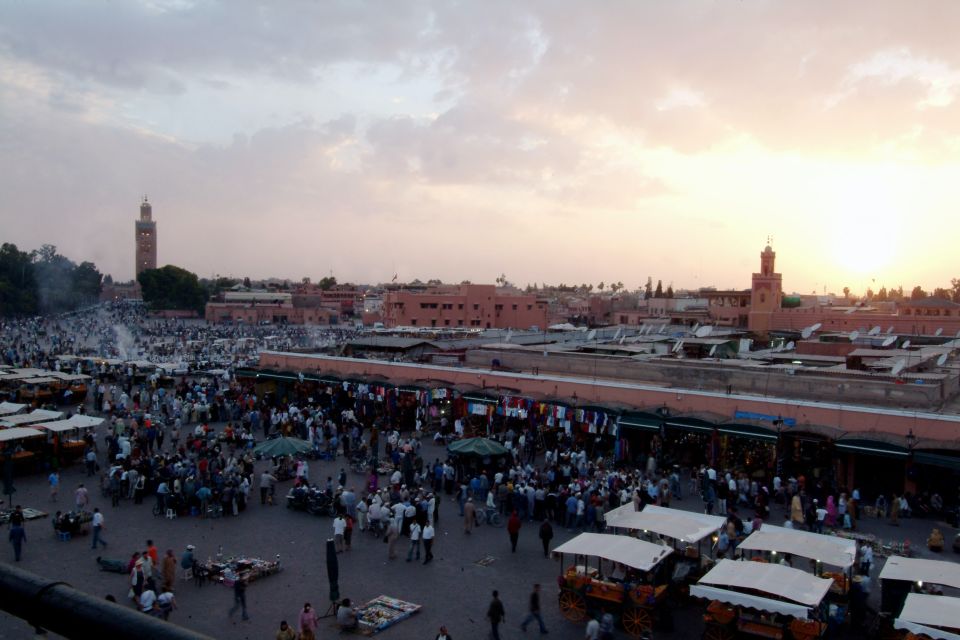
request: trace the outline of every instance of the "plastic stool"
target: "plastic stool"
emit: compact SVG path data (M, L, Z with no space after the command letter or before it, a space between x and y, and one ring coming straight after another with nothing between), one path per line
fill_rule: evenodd
M62 541L69 541L71 538L71 533L66 531L58 531L57 534L59 540Z
M190 510L190 515L193 516L198 516L199 514L199 509L196 507L191 507Z
M169 507L166 511L166 515L165 517L172 520L177 518L177 515L174 509L170 508Z

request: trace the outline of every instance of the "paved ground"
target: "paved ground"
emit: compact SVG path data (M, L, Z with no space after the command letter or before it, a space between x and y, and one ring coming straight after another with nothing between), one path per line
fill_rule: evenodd
M162 554L169 547L179 556L187 544L196 544L198 559L215 555L220 544L226 554L243 554L271 558L279 554L285 570L248 587L249 622L229 619L227 612L232 603L232 590L212 583L198 589L191 583L181 583L176 590L179 607L170 620L217 638L272 638L282 618L295 623L299 610L307 600L322 612L328 604L324 541L332 535L331 519L290 511L283 506L263 507L255 503L241 516L210 520L187 518L171 521L152 516L152 502L136 505L126 501L116 509L94 489L92 502L106 513L107 550L91 551L89 537L62 542L55 539L49 519L30 521L22 568L50 578L63 580L93 595L113 594L122 602L128 588L126 576L98 571L96 555L127 560L133 551L143 549L146 538L153 538ZM357 532L352 551L340 557L340 595L362 602L382 593L424 605L421 613L380 635L387 639L433 639L440 624L446 624L457 640L489 637L484 615L492 588L500 590L507 612L507 624L501 628L503 638L518 638L530 587L535 582L543 583L544 618L552 638L582 638L582 628L561 618L556 603L558 562L542 558L536 525L527 523L521 533L518 553L511 554L506 530L482 527L469 537L463 534L455 503L447 498L441 505L434 563L428 566L396 560L387 562L387 546L373 537ZM897 528L869 519L861 527L886 539L907 537L920 548L933 523L919 520L905 521ZM53 512L59 507L50 502L44 478L38 475L16 479L16 503ZM675 632L654 634L658 638L700 637L702 606L693 604L675 610ZM33 633L24 622L0 613L0 639L33 638ZM64 471L59 506L70 508L73 489L87 478L77 465ZM324 479L339 472L340 463L311 463L311 477ZM555 546L574 535L556 527ZM9 543L0 553L0 560L13 561ZM673 505L698 510L700 503L687 500ZM496 560L488 566L477 566L476 561L491 554ZM319 637L332 637L336 632L324 623ZM942 526L945 537L950 541L956 530ZM426 458L430 460L442 453L429 447ZM776 509L771 523L783 522ZM533 625L526 635L539 635ZM278 493L285 492L290 483L283 483ZM359 489L363 479L352 475ZM923 547L919 555L931 556Z

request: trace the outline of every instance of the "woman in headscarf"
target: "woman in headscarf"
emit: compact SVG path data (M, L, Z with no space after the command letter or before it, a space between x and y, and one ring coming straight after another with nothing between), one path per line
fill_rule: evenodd
M792 499L791 504L791 520L796 528L802 528L804 523L804 516L802 503L799 494L795 494Z
M836 526L836 521L838 510L832 495L827 497L826 508L827 513L824 520L825 526L832 528Z

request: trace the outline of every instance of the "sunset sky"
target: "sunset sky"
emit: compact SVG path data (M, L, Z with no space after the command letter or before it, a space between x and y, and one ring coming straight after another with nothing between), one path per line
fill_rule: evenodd
M803 292L903 285L944 286L960 274L957 246L960 179L960 2L726 1L363 2L13 1L3 2L0 26L0 239L29 249L50 242L75 261L89 259L121 281L133 277L133 225L142 193L149 195L159 227L159 263L183 266L202 275L321 277L332 271L341 281L370 282L437 278L491 283L502 271L515 284L618 281L634 289L651 276L678 287L745 287L770 234L787 291Z

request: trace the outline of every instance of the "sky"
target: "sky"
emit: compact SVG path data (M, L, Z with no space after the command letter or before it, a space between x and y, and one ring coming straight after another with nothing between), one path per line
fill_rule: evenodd
M158 226L159 263L185 267L203 276L322 278L368 283L436 278L490 283L502 273L515 284L621 282L634 289L652 278L677 287L746 287L770 236L786 290L804 293L918 284L929 290L960 276L956 247L960 176L960 2L708 0L395 2L120 0L0 0L0 239L30 250L48 242L75 261L90 260L119 281L134 276L134 223L143 194L149 196Z

